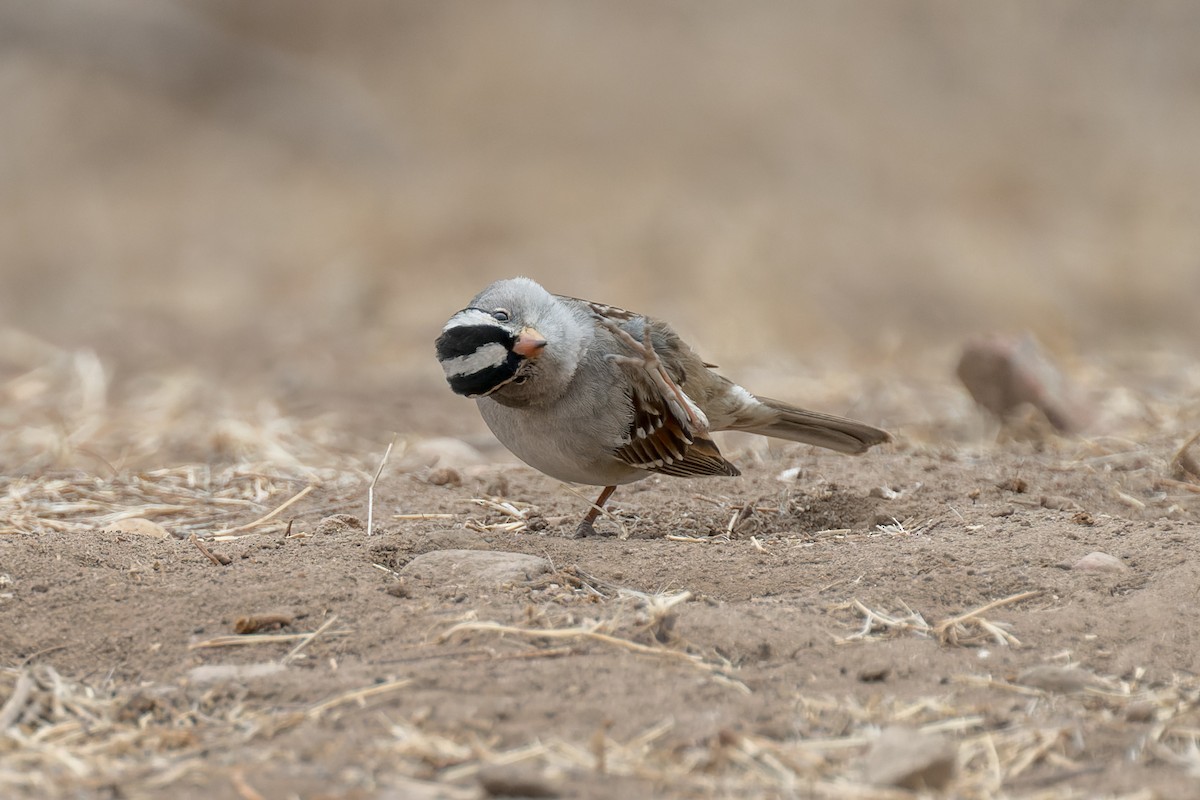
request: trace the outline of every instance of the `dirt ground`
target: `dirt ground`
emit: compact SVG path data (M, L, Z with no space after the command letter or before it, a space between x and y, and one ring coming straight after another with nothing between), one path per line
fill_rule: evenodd
M0 663L0 800L578 798L1192 798L1200 796L1199 452L1180 453L1200 429L1200 92L1200 4L1163 0L825 2L298 2L294 0L45 0L0 4ZM720 440L741 479L651 479L621 489L597 539L568 536L595 491L564 486L517 463L493 440L470 402L449 393L431 351L440 326L487 282L523 273L558 292L658 315L749 390L886 427L896 441L858 459L735 435ZM1034 413L1001 427L972 404L953 369L964 344L979 334L1029 332L1043 343L1087 408L1077 434L1058 436Z
M1186 428L1200 428L1195 369L1175 360L1163 382L1119 391L1111 372L1088 388L1106 435L1058 438L1035 425L999 433L948 379L894 385L873 403L884 423L916 396L960 409L937 425L892 425L898 442L858 459L736 436L723 445L746 472L742 479L650 479L621 489L600 538L569 536L587 500L505 456L474 417L473 405L432 384L413 393L411 418L426 429L403 431L373 491L373 536L366 535L368 488L383 445L351 467L330 457L328 437L283 416L257 429L287 433L286 447L314 467L297 471L261 440L250 449L276 453L275 463L185 464L154 470L96 468L6 479L0 599L6 634L0 642L0 716L10 731L0 748L0 783L8 797L435 798L520 797L907 797L911 791L878 783L882 763L953 765L953 777L928 780L952 797L1192 797L1196 788L1200 561L1196 557L1200 488L1171 470ZM467 551L526 554L539 559L502 574L481 572ZM896 756L872 749L880 733L900 725L914 745ZM1101 571L1071 567L1093 551L1117 559ZM267 617L267 628L238 635L254 617ZM149 518L145 528L112 526L129 517Z

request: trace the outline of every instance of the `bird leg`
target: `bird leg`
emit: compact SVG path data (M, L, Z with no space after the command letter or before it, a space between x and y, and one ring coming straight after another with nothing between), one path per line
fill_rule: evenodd
M651 327L648 321L644 322L643 331L643 340L640 341L614 321L602 318L601 322L608 328L625 344L637 353L636 357L613 355L607 357L621 366L634 366L643 368L659 391L681 420L690 424L695 431L708 431L708 421L704 414L673 380L667 372L652 344L651 337Z
M617 487L615 485L605 487L598 498L582 521L578 524L575 534L576 538L580 538L595 535L594 525L594 521L601 513L604 505L614 492Z

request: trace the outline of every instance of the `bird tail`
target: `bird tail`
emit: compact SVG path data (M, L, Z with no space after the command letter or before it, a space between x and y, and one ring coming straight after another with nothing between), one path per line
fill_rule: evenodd
M866 424L845 418L798 408L770 398L757 397L773 414L755 421L754 425L737 429L763 435L813 445L848 454L862 454L874 445L890 441L892 437L885 431Z

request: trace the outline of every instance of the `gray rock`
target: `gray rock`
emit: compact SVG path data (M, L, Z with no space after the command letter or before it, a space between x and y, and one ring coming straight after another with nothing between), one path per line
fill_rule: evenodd
M429 579L447 584L479 586L496 586L508 583L528 581L551 570L551 564L547 559L525 554L484 550L437 550L417 556L401 570L401 575Z

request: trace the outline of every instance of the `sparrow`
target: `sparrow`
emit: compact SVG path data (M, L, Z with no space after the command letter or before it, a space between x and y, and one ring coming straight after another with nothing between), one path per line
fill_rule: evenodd
M453 392L475 400L483 419L500 442L526 464L558 480L605 487L578 527L575 535L594 534L594 521L617 487L657 474L681 477L740 475L738 468L723 457L710 435L713 431L736 430L808 444L855 455L892 438L887 432L857 421L800 408L750 392L718 374L664 322L612 306L554 294L529 278L519 277L493 282L448 320L436 341L436 355Z

